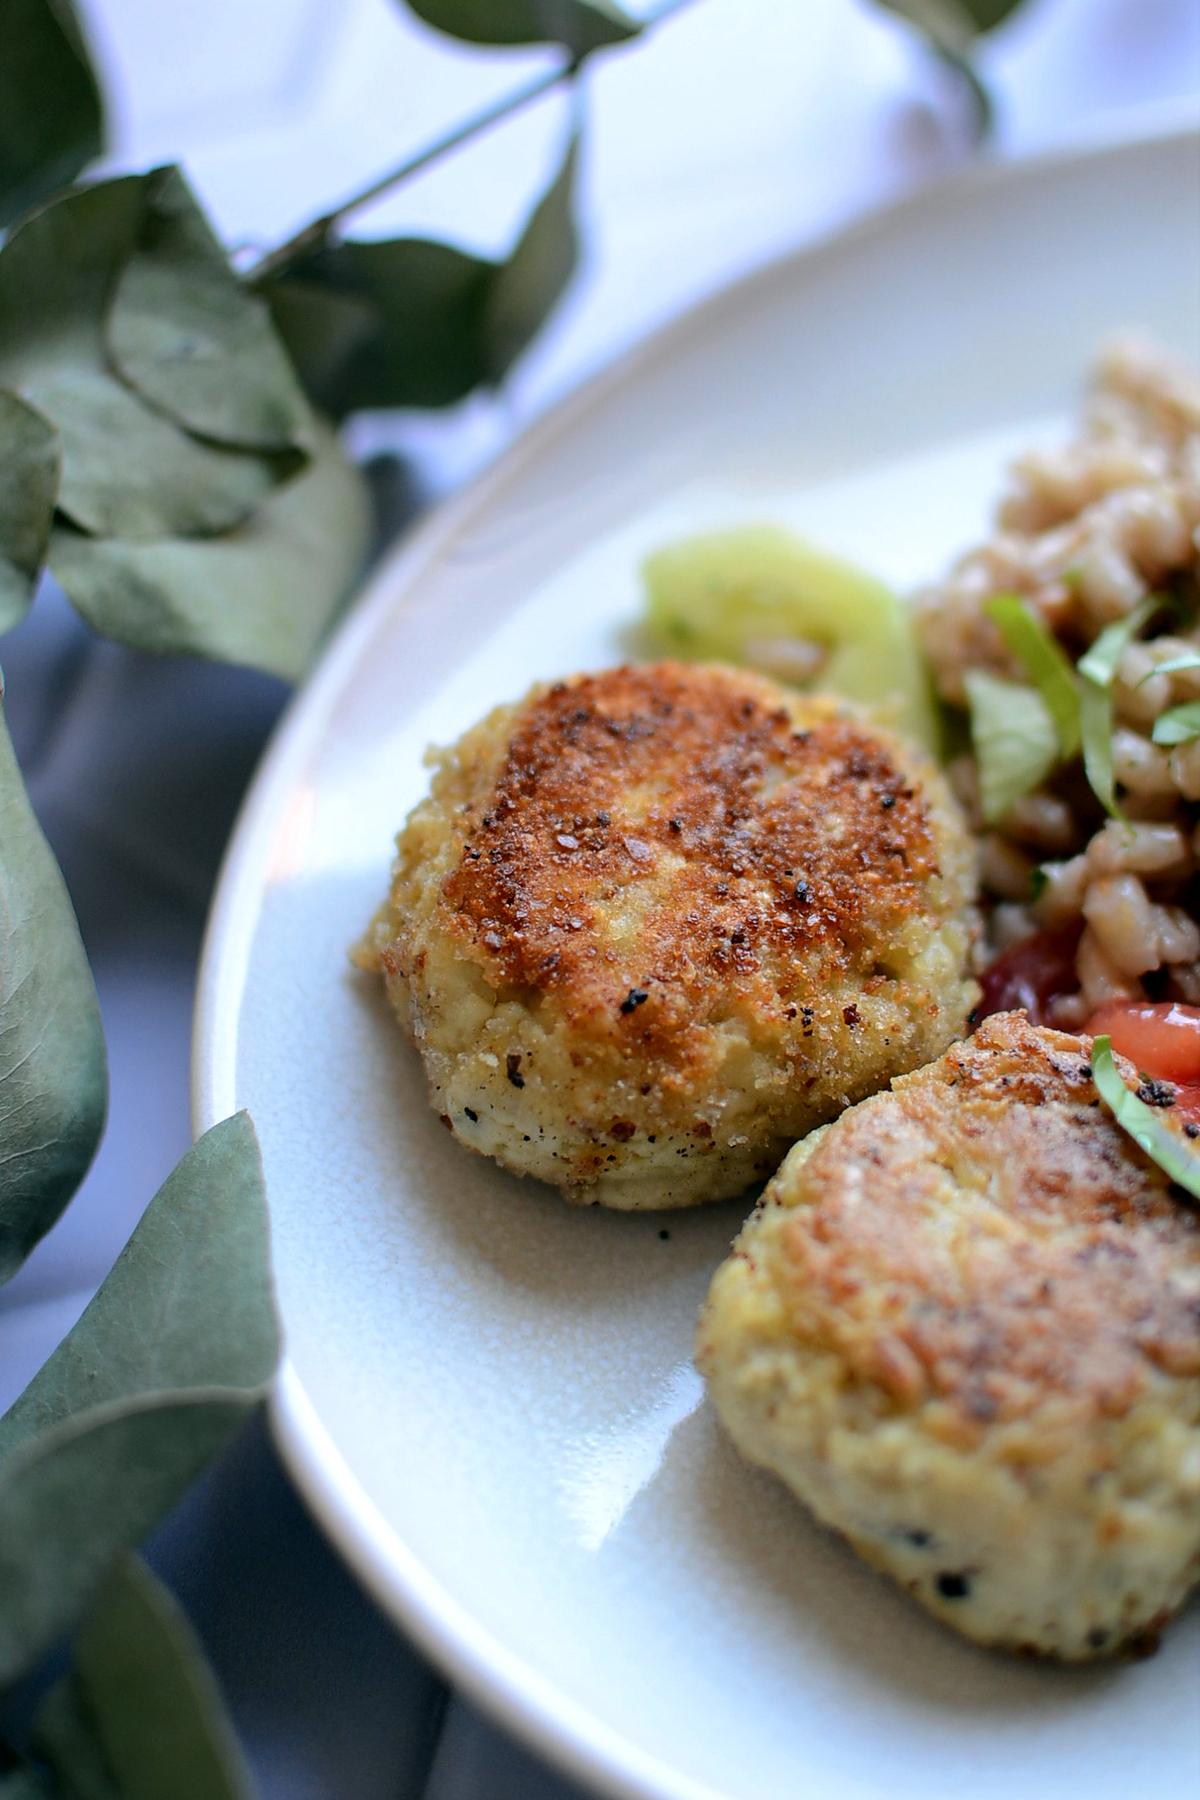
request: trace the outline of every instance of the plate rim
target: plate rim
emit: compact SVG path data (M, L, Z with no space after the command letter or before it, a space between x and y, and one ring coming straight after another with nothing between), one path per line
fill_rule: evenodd
M1200 131L1190 110L1170 106L1115 115L1032 155L1008 159L992 155L942 176L766 259L660 322L545 409L458 491L431 508L375 566L277 721L243 798L218 871L198 962L191 1048L191 1113L196 1136L236 1110L236 1038L250 946L259 906L262 851L295 768L320 738L329 707L380 618L405 607L407 591L448 544L533 460L662 356L711 326L752 292L938 207L947 198L1021 185L1079 165L1175 144L1200 147ZM289 1474L326 1537L383 1611L445 1677L497 1725L564 1775L611 1800L724 1800L718 1791L674 1770L558 1690L553 1681L498 1640L425 1567L369 1498L329 1434L286 1352L267 1406L272 1435Z

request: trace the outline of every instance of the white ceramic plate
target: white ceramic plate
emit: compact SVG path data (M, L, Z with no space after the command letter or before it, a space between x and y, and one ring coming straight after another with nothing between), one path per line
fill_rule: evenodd
M1094 346L1115 328L1137 324L1194 353L1200 310L1200 159L1195 138L1176 137L975 174L778 265L699 309L548 418L384 567L289 714L258 777L224 870L201 981L195 1064L199 1126L249 1106L263 1141L288 1360L274 1412L279 1441L303 1491L370 1589L458 1682L558 1763L610 1795L766 1797L1116 1796L1183 1788L1200 1772L1195 1683L1200 1619L1194 1606L1152 1662L1082 1672L1022 1665L959 1643L812 1525L780 1487L742 1466L719 1435L689 1360L694 1318L709 1277L741 1219L737 1204L665 1219L580 1212L460 1151L427 1107L419 1065L345 955L385 888L392 836L425 784L421 752L537 678L620 659L638 604L638 555L680 529L727 520L784 519L905 587L934 574L983 527L1006 455L1061 428Z

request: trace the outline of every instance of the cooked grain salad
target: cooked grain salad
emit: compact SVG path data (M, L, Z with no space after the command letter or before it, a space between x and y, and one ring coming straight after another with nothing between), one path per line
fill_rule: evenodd
M1200 1001L1200 378L1157 348L1131 341L1114 345L1098 362L1082 424L1063 448L1031 451L1016 463L990 539L963 556L942 584L918 597L919 628L939 693L970 731L949 775L981 838L981 874L991 902L989 934L978 950L987 1008L1021 1004L1060 1029L1082 1026L1110 1000Z

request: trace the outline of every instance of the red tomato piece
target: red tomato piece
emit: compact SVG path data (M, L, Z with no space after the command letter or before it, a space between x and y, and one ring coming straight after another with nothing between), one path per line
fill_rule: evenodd
M978 1020L1000 1011L1025 1009L1035 1024L1044 1024L1046 1009L1052 1000L1077 992L1079 984L1074 963L1082 928L1078 923L1068 927L1038 932L1016 943L994 960L981 977L982 997L976 1015Z
M1115 1050L1133 1062L1140 1071L1152 1077L1174 1083L1182 1089L1200 1085L1200 1009L1173 1002L1156 1003L1113 1000L1101 1006L1083 1028L1090 1036L1109 1035ZM1182 1093L1178 1105L1186 1105Z

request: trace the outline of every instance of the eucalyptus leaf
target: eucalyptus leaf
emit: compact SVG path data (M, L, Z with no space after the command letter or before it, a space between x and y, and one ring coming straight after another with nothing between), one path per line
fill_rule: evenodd
M102 634L155 653L186 653L252 666L295 681L305 672L362 565L370 533L369 497L360 472L344 458L332 434L321 430L312 463L300 476L269 498L245 524L222 537L142 543L94 539L64 526L52 533L49 560L54 575L78 610Z
M499 382L552 310L574 266L577 248L571 195L577 166L577 141L573 133L556 176L535 207L507 261L499 264L443 243L413 239L350 241L301 254L281 273L266 278L262 290L307 391L323 409L338 418L365 407L447 406L484 384Z
M0 1800L55 1800L58 1791L48 1776L35 1768L21 1768L0 1777ZM91 1800L91 1796L81 1794L77 1800ZM76 1800L76 1796L72 1795L69 1800Z
M250 1800L254 1787L214 1678L193 1631L174 1598L139 1559L125 1555L112 1569L76 1636L71 1684L77 1696L78 1714L91 1727L119 1800L206 1800Z
M67 184L102 150L104 121L101 98L82 34L69 0L3 0L3 51L0 55L0 229L11 225L17 217Z
M954 56L965 55L977 38L1003 23L1021 5L1021 0L877 0L877 4L915 26L939 52Z
M247 1115L240 1114L211 1129L189 1152L155 1197L106 1281L75 1326L0 1423L0 1687L29 1669L88 1604L116 1557L145 1536L265 1394L278 1356L278 1334L270 1288L265 1198L256 1139Z
M157 196L177 179L171 170L99 183L62 197L20 226L0 249L0 385L31 401L61 435L64 459L58 505L78 526L101 533L141 536L219 532L247 517L268 490L294 472L304 458L297 450L264 456L201 442L123 383L111 367L105 333L108 310L121 275L149 229Z
M12 628L27 612L46 553L62 463L56 432L41 414L16 396L0 389L0 634Z
M492 45L514 45L552 41L566 47L577 62L601 47L629 40L643 29L640 22L609 0L407 0L408 8L428 24L449 35L469 42Z
M85 1175L102 1133L107 1103L107 1070L103 1035L93 981L65 883L31 809L3 718L0 713L0 1281L8 1279L58 1217Z
M46 1694L34 1716L31 1735L31 1747L55 1772L65 1793L73 1800L121 1800L91 1720L86 1711L74 1673L69 1673Z
M211 1129L194 1145L159 1190L109 1274L81 1318L0 1421L0 1484L15 1452L39 1436L90 1409L120 1404L136 1396L162 1397L177 1389L244 1389L256 1395L269 1383L278 1353L278 1333L271 1294L267 1221L257 1140L249 1116L241 1112Z
M488 374L483 320L494 264L446 244L413 239L350 241L317 250L297 263L282 280L269 282L265 290L278 327L309 393L321 408L339 418L362 407L445 406L470 393ZM313 322L320 319L321 295L338 308L337 320L354 323L341 340L340 352Z
M312 441L312 415L262 301L236 276L221 245L179 170L166 168L147 188L139 244L120 272L107 318L107 345L113 365L126 382L188 430L224 444L262 450L306 449Z
M61 440L63 465L57 506L79 527L101 536L134 539L221 534L250 517L280 480L299 466L299 458L248 454L200 442L148 407L111 375L100 371L65 371L62 375L31 384L26 391L39 410L53 420Z
M483 322L487 378L496 384L524 351L565 290L576 265L579 247L572 203L578 160L578 137L573 133L557 175L531 214L509 260L496 271L488 291Z
M0 1689L31 1670L88 1605L118 1553L143 1540L245 1420L262 1391L211 1388L145 1396L92 1407L34 1438L3 1460L0 1483Z

